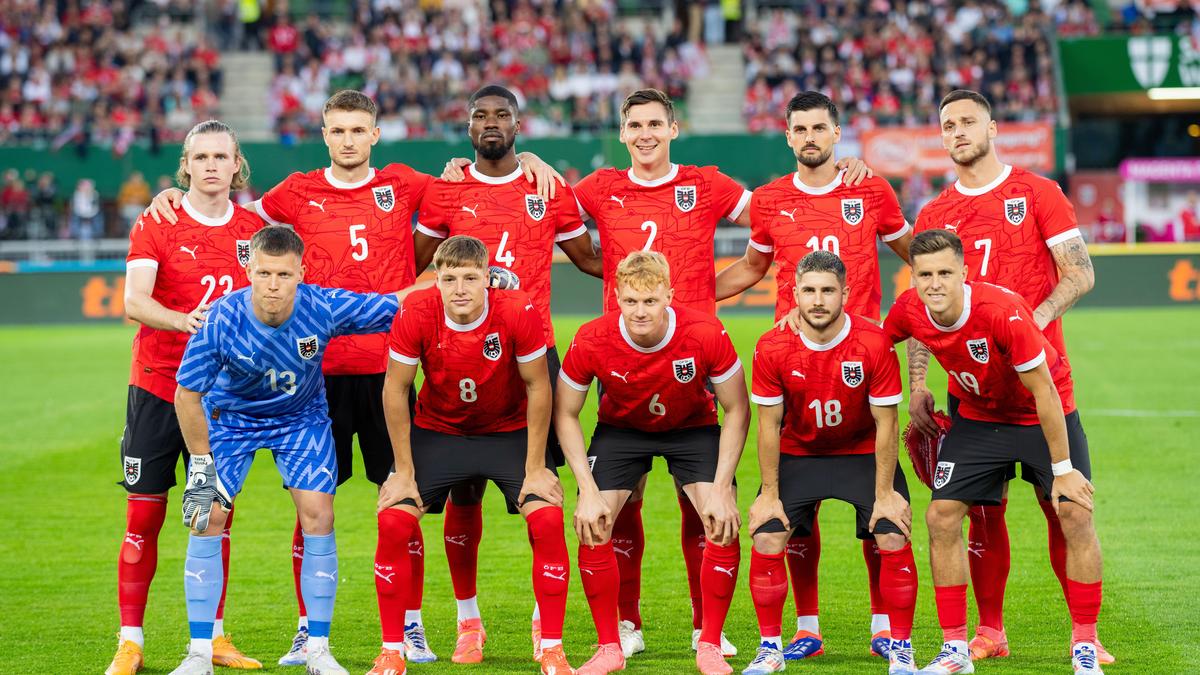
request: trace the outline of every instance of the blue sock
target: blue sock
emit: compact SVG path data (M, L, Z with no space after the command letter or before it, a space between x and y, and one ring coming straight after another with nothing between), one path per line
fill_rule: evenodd
M194 639L211 639L218 605L220 599L223 582L223 575L221 555L222 547L222 536L200 536L190 534L184 570L184 579L190 637Z
M307 611L310 637L328 637L337 587L338 566L335 537L332 532L324 536L304 534L304 553L301 571L301 591Z

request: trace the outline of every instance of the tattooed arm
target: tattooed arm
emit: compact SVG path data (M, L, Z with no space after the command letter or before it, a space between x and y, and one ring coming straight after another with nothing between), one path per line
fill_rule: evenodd
M1035 310L1033 315L1039 327L1043 329L1051 322L1060 317L1084 295L1092 289L1095 282L1094 269L1085 242L1081 236L1076 236L1056 244L1050 249L1058 269L1060 278L1056 286Z
M928 348L915 338L908 338L907 343L907 356L910 390L910 418L913 425L920 431L929 436L936 436L938 427L932 416L935 408L934 396L927 387L926 379L931 353Z

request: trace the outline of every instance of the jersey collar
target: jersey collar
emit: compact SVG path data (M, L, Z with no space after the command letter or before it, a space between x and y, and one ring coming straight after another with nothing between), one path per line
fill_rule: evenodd
M215 218L206 216L202 214L191 205L186 194L182 197L182 206L187 215L202 225L214 227L228 224L232 218L234 213L234 206L232 201L229 202L225 213L221 216Z
M969 188L962 185L961 181L956 181L954 184L956 190L961 194L967 196L979 196L987 193L994 189L1004 182L1010 176L1012 169L1012 165L1003 165L1003 168L998 177L983 187L977 188Z
M969 319L971 308L972 289L971 285L964 283L964 291L963 310L958 320L952 325L948 327L940 324L933 318L927 306L925 306L926 315L931 324L940 331L949 333L957 331L963 327Z
M657 179L651 180L646 180L639 178L635 175L632 166L627 172L628 179L634 184L645 187L656 187L673 181L678 176L679 166L671 162L669 171L663 176Z
M374 180L376 173L374 167L369 168L366 178L358 182L350 183L338 180L333 176L332 167L327 167L324 172L324 176L327 182L334 188L346 190L359 188L366 185Z
M849 314L843 313L845 320L843 327L831 341L823 344L811 341L802 331L798 333L804 345L809 349L815 351L829 351L836 347L844 341L849 334L851 326L851 318Z
M467 170L474 178L482 183L494 185L508 184L514 181L523 175L522 164L518 161L517 169L505 176L495 177L485 175L476 170L474 163L468 165Z
M793 184L799 190L810 195L824 195L836 189L842 182L845 170L839 170L832 182L820 187L811 187L801 181L798 172L793 172Z
M482 314L474 321L468 324L461 324L454 322L443 309L445 325L449 328L457 332L470 332L482 325L488 316L489 312L489 305L490 293L485 293L484 308Z
M636 351L642 353L654 353L659 351L669 344L672 338L676 328L676 314L672 307L667 307L668 321L668 327L666 333L661 341L653 347L646 348L637 344L628 333L623 317L617 317L621 336L630 347Z

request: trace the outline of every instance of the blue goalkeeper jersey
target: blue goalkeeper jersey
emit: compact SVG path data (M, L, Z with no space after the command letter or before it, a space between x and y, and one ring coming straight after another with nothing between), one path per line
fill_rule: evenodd
M228 294L214 304L201 330L189 339L177 376L178 385L204 394L203 401L210 427L252 428L304 426L329 420L322 370L322 358L331 338L343 335L386 332L400 304L394 294L358 293L303 284L297 288L292 315L277 328L262 323L253 312L250 287Z

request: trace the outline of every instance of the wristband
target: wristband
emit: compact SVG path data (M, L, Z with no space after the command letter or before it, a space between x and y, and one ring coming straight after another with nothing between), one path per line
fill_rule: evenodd
M1053 476L1057 477L1065 475L1074 470L1070 459L1052 464L1051 469Z

